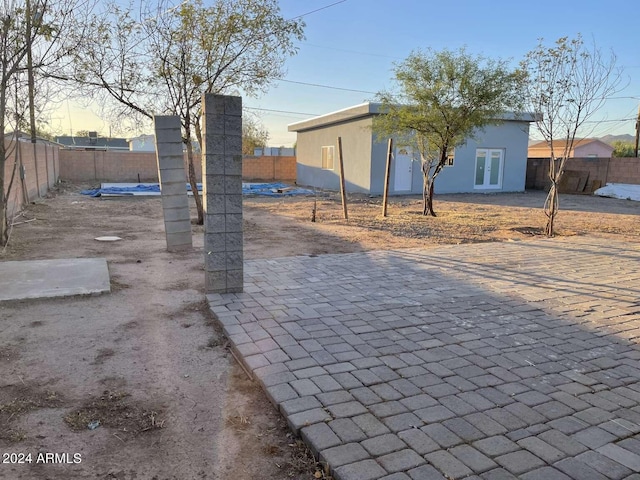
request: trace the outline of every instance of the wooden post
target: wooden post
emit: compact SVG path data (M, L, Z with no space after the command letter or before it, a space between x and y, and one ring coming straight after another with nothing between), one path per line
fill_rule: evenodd
M341 137L338 137L337 140L338 145L339 167L340 179L341 195L343 210L344 219L348 219L348 214L346 192L345 187L344 170L342 150L342 146Z
M640 139L640 107L639 105L638 111L638 115L635 126L635 136L634 153L634 157L638 158Z
M387 207L389 186L390 172L392 158L393 146L393 139L389 138L388 144L387 157L384 185L383 196L383 207L382 214L385 218L387 215Z

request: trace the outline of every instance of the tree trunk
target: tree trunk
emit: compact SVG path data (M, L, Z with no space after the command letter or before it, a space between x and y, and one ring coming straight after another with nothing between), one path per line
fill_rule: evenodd
M432 179L429 186L427 202L428 212L431 216L435 217L437 216L433 208L433 199L434 187L434 183L433 179Z
M6 106L6 95L5 90L3 87L0 93L0 130L3 134L3 138L0 141L0 246L5 246L8 241L8 197L9 193L5 187L6 178L5 177L6 153L7 155L4 135ZM5 73L3 68L2 76L3 80L5 77Z
M435 217L437 216L433 208L434 179L430 175L426 174L424 178L423 185L423 215L425 216L429 215Z
M4 143L4 138L0 142L0 246L5 246L8 241L8 221L7 217L8 213L8 198L5 191L5 175L6 155L6 151Z
M564 161L562 159L558 168L556 159L552 156L549 166L549 177L551 184L544 206L544 210L547 220L545 225L544 232L547 237L554 237L554 222L559 209L559 204L558 183L563 172Z
M554 237L554 223L558 210L558 199L557 184L555 180L552 180L551 186L545 203L545 213L547 217L547 221L545 227L544 232L547 237Z
M428 181L428 173L424 174L423 183L423 214L425 217L428 213L428 194L429 190Z
M202 199L197 188L197 181L193 159L193 147L191 139L187 137L186 141L188 165L188 178L196 205L197 215L197 225L203 225L204 221L204 215Z

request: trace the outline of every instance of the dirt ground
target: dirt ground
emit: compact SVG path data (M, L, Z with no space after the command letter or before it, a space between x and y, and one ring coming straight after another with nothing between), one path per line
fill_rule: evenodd
M64 479L87 478L129 480L218 479L311 479L323 476L255 383L250 382L232 358L203 301L203 250L202 227L194 227L194 252L170 255L165 250L161 205L159 197L98 199L79 195L80 186L63 185L58 192L28 207L15 221L10 244L0 261L76 257L107 257L113 293L99 296L0 303L0 453L31 454L31 463L10 463L20 457L0 458L0 479ZM338 196L323 193L316 200L316 223L310 221L314 198L248 198L244 200L246 258L265 258L486 241L527 240L538 233L545 220L540 208L544 200L544 193L436 196L437 219L420 216L420 198L394 198L387 219L380 216L380 198L351 196L348 221L343 219ZM602 198L564 195L557 224L559 235L595 234L640 241L640 202ZM95 237L115 234L124 240L112 243L96 242Z

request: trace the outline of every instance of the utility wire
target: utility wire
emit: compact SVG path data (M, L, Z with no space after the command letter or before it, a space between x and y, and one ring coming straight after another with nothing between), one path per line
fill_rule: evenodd
M589 120L582 122L585 123L602 123L619 122L623 122L627 121L636 120L636 118L635 117L631 117L629 118L618 119L604 120Z
M324 10L336 5L346 2L348 0L341 0L325 6L308 12L289 19L289 21L304 17L311 14Z
M246 106L242 108L244 108L248 110L254 110L270 112L281 113L291 114L302 115L318 116L320 114L304 112L299 112L280 110L263 108L255 107L250 107Z
M377 92L368 91L339 87L327 85L304 82L282 79L276 79L276 81L303 85L329 89L345 91L361 93L376 94Z

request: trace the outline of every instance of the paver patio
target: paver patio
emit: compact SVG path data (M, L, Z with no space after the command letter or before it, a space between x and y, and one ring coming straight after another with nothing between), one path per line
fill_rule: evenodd
M640 245L592 237L566 237L549 240L461 245L448 247L245 261L245 294L208 295L209 302L244 367L262 384L268 396L321 460L329 464L336 480L477 478L488 479L640 479L640 251Z

